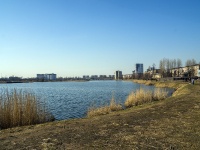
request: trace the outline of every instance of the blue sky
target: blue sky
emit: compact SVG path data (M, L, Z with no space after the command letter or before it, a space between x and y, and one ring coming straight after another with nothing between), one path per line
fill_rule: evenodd
M103 74L107 75L114 74L114 70L122 70L123 74L130 74L134 69L134 63L143 63L145 69L149 66L155 63L157 68L159 67L159 61L164 58L174 59L180 58L184 64L187 59L195 59L200 62L200 0L0 0L0 72L3 77L12 75L26 77L35 77L37 73L55 73L59 76L66 77L98 74L97 75Z

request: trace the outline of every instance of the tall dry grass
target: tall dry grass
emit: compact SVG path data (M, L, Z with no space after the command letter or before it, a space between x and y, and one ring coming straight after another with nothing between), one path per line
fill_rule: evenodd
M158 100L162 100L166 98L167 98L168 94L169 93L165 90L160 88L156 89L155 89L153 94L153 98L155 101Z
M113 96L111 100L110 99L110 104L105 106L101 107L98 108L94 107L89 108L88 112L87 113L87 117L91 117L96 116L108 114L114 111L122 110L122 108L123 110L122 105L116 103L115 99L114 98Z
M139 105L146 103L147 103L158 100L162 100L166 98L168 94L169 93L165 90L161 89L156 89L152 92L153 91L147 90L145 92L145 90L141 88L137 90L135 91L137 92L134 92L130 93L125 102L125 107L131 107Z
M50 114L46 108L44 102L42 105L41 103L36 97L33 93L23 91L14 89L13 91L3 90L0 94L0 128L4 129L7 128L12 128L10 127L29 125L42 123L54 120L54 117Z

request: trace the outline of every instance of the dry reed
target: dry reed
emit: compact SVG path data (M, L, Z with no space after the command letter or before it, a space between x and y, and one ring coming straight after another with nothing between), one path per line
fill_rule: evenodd
M122 110L122 107L119 103L118 105L114 98L113 96L112 99L111 99L109 107L111 111L115 111Z
M153 98L154 96L154 100L162 100L166 98L167 98L168 92L165 90L158 88L159 89L155 89L153 95L154 93Z
M87 111L87 116L90 117L102 115L109 114L111 112L121 110L123 109L121 105L116 103L115 98L114 100L113 96L110 102L110 105L108 105L101 107L98 108L94 107L89 108L88 113Z
M127 98L125 102L125 107L131 107L139 105L146 103L147 103L158 100L162 100L166 98L168 94L167 91L166 91L162 89L155 89L153 92L148 90L145 91L145 90L141 88L138 90L135 91L137 92L131 92Z
M15 89L11 91L5 90L1 93L0 100L0 128L4 129L13 127L18 126L30 125L35 124L42 123L54 120L54 118L48 111L45 107L45 104L41 104L34 94L29 92L24 92L21 90L17 90Z

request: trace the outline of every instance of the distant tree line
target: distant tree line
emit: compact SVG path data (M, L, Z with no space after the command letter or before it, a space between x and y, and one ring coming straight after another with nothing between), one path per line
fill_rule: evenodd
M182 60L178 58L179 59L170 59L164 58L162 59L161 59L159 64L160 70L161 75L164 77L171 77L172 75L170 71L170 70L174 68L178 68L182 67ZM194 59L189 59L185 62L185 65L188 69L188 75L189 77L194 76L194 71L195 73L193 65L197 64L197 61ZM199 63L200 65L200 62Z
M185 66L186 66L188 71L188 75L189 77L193 77L195 73L195 70L193 65L197 64L197 61L193 59L189 60L187 60ZM199 64L200 64L200 63L199 62Z
M188 59L185 64L185 66L191 66L197 64L197 61L194 59ZM200 65L200 62L199 63Z
M171 76L170 69L182 67L182 60L178 58L179 59L170 59L164 58L161 60L160 61L159 65L160 69L160 73L161 73L163 77L167 77Z

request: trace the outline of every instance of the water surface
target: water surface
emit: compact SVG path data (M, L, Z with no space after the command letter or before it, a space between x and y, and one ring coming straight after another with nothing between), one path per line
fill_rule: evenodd
M152 86L147 86L127 81L90 81L86 82L44 82L26 83L4 84L0 84L0 88L4 88L13 89L13 88L25 90L33 92L42 100L45 100L50 111L55 117L58 121L59 120L74 118L80 118L85 117L87 111L92 105L98 106L102 106L109 103L112 97L113 96L117 102L123 104L130 92L134 91L141 87L145 89L153 90L156 87ZM171 93L174 90L170 89L166 89Z

